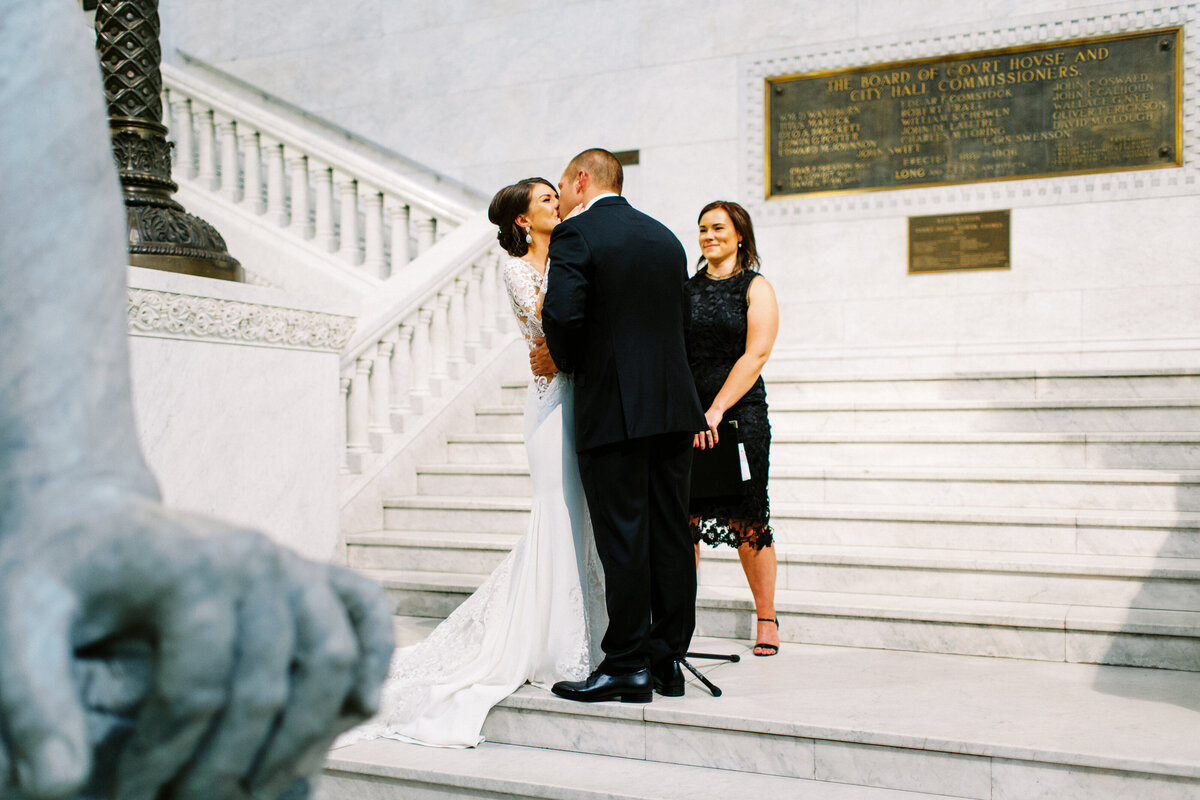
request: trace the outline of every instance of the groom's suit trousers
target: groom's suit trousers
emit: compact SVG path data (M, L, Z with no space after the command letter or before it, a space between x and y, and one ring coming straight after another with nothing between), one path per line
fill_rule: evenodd
M593 524L597 551L604 569L609 626L602 643L606 657L599 669L610 674L625 674L649 666L659 670L668 660L683 657L695 626L696 573L693 544L688 528L688 507L693 434L669 433L610 444L579 452L579 466Z

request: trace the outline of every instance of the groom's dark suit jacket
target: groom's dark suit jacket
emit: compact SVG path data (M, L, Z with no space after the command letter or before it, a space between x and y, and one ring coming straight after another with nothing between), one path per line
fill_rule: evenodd
M687 278L686 255L678 239L661 223L631 207L624 197L607 197L596 200L588 211L560 223L551 236L548 286L541 317L550 353L560 371L574 374L576 443L579 452L617 442L673 432L697 432L707 427L687 361L685 334L689 311L684 285Z

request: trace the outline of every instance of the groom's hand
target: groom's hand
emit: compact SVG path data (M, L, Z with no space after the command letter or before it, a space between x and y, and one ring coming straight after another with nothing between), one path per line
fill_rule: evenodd
M530 352L530 364L532 373L536 376L547 376L555 374L559 371L553 360L545 343L545 337L536 337L532 341L535 346Z

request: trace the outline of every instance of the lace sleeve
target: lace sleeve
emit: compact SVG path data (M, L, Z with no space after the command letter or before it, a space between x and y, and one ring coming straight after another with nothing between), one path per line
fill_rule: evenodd
M537 273L530 265L517 258L510 258L503 268L503 278L512 309L517 319L521 330L527 341L536 336L541 336L542 332L539 308L539 301L544 292L545 278Z

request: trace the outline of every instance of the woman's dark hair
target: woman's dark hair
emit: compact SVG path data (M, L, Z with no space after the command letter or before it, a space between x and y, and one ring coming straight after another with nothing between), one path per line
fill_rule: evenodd
M759 258L757 252L752 222L748 212L736 202L720 200L711 202L704 206L697 218L698 224L705 214L714 209L723 209L729 216L736 233L742 237L737 253L736 264L739 270L755 269L759 268ZM697 264L702 266L706 260L703 254Z
M533 185L544 184L557 192L553 184L544 178L533 177L524 179L497 192L490 204L488 212L488 219L498 227L497 238L502 248L513 257L523 257L528 251L528 245L525 239L527 232L514 222L518 216L529 211Z

